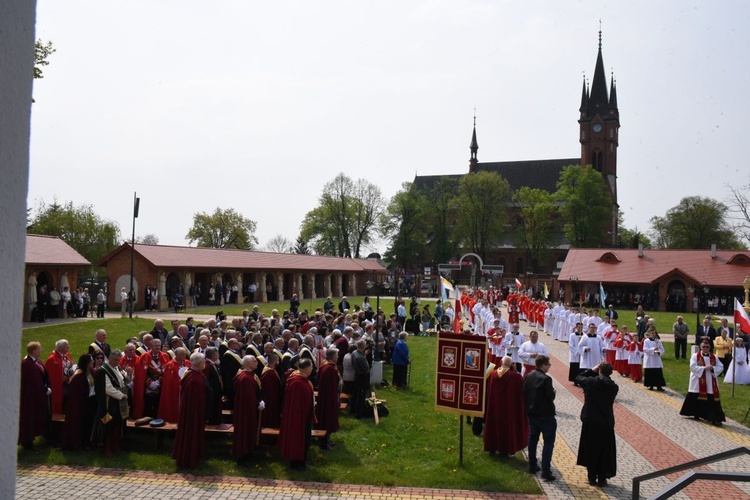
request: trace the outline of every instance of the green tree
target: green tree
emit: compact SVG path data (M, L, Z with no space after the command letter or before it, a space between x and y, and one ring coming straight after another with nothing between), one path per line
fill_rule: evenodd
M52 53L56 52L51 41L48 41L46 44L40 39L35 42L34 59L35 60L34 67L34 79L43 79L43 74L42 67L49 65L48 58Z
M101 258L114 249L120 244L120 231L117 223L105 220L95 213L92 205L82 205L77 207L71 202L60 205L56 201L48 205L41 201L38 205L27 229L27 233L32 234L55 236L59 237L77 251L95 266Z
M428 206L428 202L423 193L416 189L412 183L402 183L402 189L393 196L384 213L381 220L381 233L390 241L389 246L385 253L385 259L394 263L399 267L406 269L412 269L424 263L426 234L424 221Z
M626 248L637 249L641 243L646 248L652 248L652 243L649 237L639 230L637 226L633 229L625 228L624 219L624 215L622 211L618 209L618 242L617 246L620 248Z
M445 176L439 179L426 194L429 204L428 212L425 218L426 223L432 231L428 232L433 261L439 263L446 263L455 256L457 248L454 233L454 227L456 203L459 184L459 179Z
M256 227L256 222L244 217L233 209L223 209L217 208L212 215L204 212L193 214L193 225L186 235L186 239L191 243L196 242L199 247L221 248L231 249L252 250L258 241L255 235Z
M293 253L300 254L308 255L312 254L312 252L308 245L307 241L299 234L294 245Z
M495 172L482 171L465 175L461 180L459 186L459 196L456 204L457 210L457 222L458 234L468 248L485 260L488 249L494 244L498 243L505 229L509 204L511 200L511 193L508 181Z
M557 220L557 208L553 195L547 191L535 188L524 186L514 193L513 199L519 206L517 233L517 244L526 251L534 270L539 270L539 263L546 255L548 250L552 245L552 238Z
M561 203L561 211L564 222L564 233L569 243L575 247L595 247L601 245L605 241L606 233L606 223L612 215L612 200L608 194L602 175L589 166L582 168L576 165L571 165L564 168L557 186L557 190L554 195L555 200Z
M363 247L370 243L372 230L378 222L383 210L384 202L379 188L364 179L354 181L340 172L334 179L325 185L320 199L319 206L306 214L301 226L301 234L313 247L318 254L359 258Z
M675 207L670 208L663 217L654 216L650 219L655 243L661 248L692 249L708 249L715 243L719 249L740 249L744 247L734 233L727 217L727 206L720 202L709 197L691 196L683 198Z

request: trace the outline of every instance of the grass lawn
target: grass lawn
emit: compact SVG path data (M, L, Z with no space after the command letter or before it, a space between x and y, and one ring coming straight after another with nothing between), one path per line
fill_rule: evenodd
M401 392L391 388L377 390L378 397L386 400L390 413L377 427L372 420L357 420L342 414L340 431L334 436L335 450L323 452L314 445L311 449L309 459L312 464L305 472L291 472L273 445L256 452L256 458L249 466L238 466L230 457L231 441L220 437L207 439L207 458L193 474L216 474L340 483L468 489L473 490L540 494L541 490L533 477L525 472L528 463L522 457L500 460L483 453L481 438L473 436L469 426L464 425L464 465L459 467L459 417L436 412L434 406L436 339L429 337L409 337L413 365L409 388ZM139 469L168 473L177 471L171 452L172 438L167 436L163 450L155 451L151 432L132 432L127 439L130 449L108 460L98 451L65 452L49 447L40 438L32 451L18 450L18 464L76 465ZM86 350L96 328L103 327L108 331L108 342L113 346L121 347L126 338L152 326L151 319L118 319L28 329L23 332L23 342L40 339L47 355L58 338L68 338L75 356ZM392 370L387 365L384 376L390 382ZM386 309L381 300L381 306L388 313L392 304L392 297ZM260 308L269 311L275 305L271 304ZM235 313L228 306L225 311Z

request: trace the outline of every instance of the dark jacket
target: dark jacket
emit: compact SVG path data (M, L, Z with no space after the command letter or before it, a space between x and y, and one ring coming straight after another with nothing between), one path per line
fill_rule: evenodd
M352 360L352 364L356 375L360 376L369 374L370 368L365 355L360 350L355 350L351 355Z
M523 382L523 393L525 401L527 413L528 417L546 417L555 415L555 404L554 406L555 393L552 382L552 378L538 368L527 375Z
M583 388L585 396L585 401L581 411L580 417L582 422L601 426L613 429L615 424L613 409L614 402L619 389L616 383L607 377L599 376L592 370L587 370L576 377L576 383Z

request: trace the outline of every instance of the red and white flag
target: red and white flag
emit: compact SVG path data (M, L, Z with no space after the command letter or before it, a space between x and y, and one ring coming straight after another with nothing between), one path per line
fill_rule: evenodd
M750 333L750 319L747 313L742 306L742 304L735 297L734 308L734 316L735 330L741 330L745 333Z
M523 285L522 284L518 278L516 278L515 281L516 286L518 290L522 290L523 289Z

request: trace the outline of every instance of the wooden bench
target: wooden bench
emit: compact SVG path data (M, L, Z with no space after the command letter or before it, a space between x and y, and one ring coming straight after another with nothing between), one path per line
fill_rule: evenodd
M280 429L276 428L263 427L261 430L261 435L270 436L278 436L280 433ZM326 435L326 431L315 429L311 429L311 437L316 438L321 438Z
M154 432L156 450L161 449L163 445L163 437L165 432L176 432L178 424L174 423L165 422L163 426L157 427L153 427L149 425L136 426L134 420L128 419L126 425L128 429L147 430ZM232 424L206 424L205 429L205 433L209 434L226 435L232 435L234 431Z

